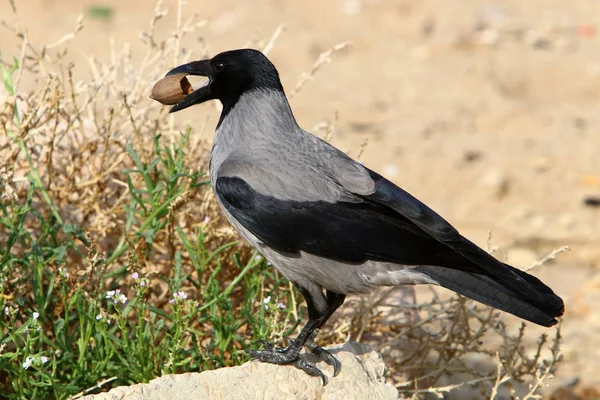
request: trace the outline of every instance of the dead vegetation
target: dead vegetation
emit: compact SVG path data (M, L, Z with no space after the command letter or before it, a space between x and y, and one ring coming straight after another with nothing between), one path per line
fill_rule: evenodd
M141 44L119 48L113 44L111 58L107 62L88 57L86 66L70 63L69 41L84 27L83 19L78 20L73 31L54 44L39 46L30 42L18 18L1 23L21 39L21 57L16 60L1 60L4 85L0 92L0 190L5 219L14 218L14 224L0 227L0 242L9 244L2 256L2 308L17 307L18 298L34 290L26 268L15 260L31 250L32 239L17 240L13 227L39 239L48 227L61 227L56 237L73 236L73 245L66 248L63 256L43 259L43 268L56 276L70 276L70 284L91 292L90 285L112 288L130 285L132 272L149 277L147 302L165 313L173 313L168 278L172 278L176 263L193 276L193 257L184 241L202 232L206 251L222 249L218 257L223 288L233 281L240 270L233 253L241 253L243 261L249 259L251 250L243 246L226 246L238 238L217 209L202 174L207 168L209 145L190 133L181 147L182 163L191 177L180 189L162 197L159 206L139 215L127 211L154 198L152 178L157 174L153 161L166 141L167 147L179 142L182 130L166 110L148 99L152 84L173 66L202 56L182 47L182 38L196 33L205 23L194 16L185 20L180 1L172 36L156 38L153 27L171 17L159 2L147 29L141 35ZM539 394L560 360L560 328L540 338L536 349L524 346L525 324L512 333L502 321L500 313L458 296L442 296L433 288L428 299L416 299L411 289L402 288L382 291L364 299L350 298L339 317L320 334L326 344L352 339L370 343L383 354L389 369L389 376L403 397L414 398L460 396L467 392L480 398L542 398ZM335 52L349 45L343 43L321 54L311 70L300 77L292 95L302 89ZM268 39L251 45L270 51L283 31L282 26ZM314 129L331 139L338 117L319 125ZM76 82L72 70L86 67L92 78ZM241 307L246 292L231 290L232 305ZM240 325L238 334L249 340L252 332L247 325ZM271 337L284 336L281 327L273 325L268 333ZM287 307L297 317L296 298L293 294ZM276 289L271 281L261 284L261 292ZM132 53L144 51L141 63L134 63ZM26 314L15 316L18 325L26 326ZM56 307L51 313L58 316L65 311ZM182 283L182 289L194 289L189 283ZM146 173L126 173L147 168ZM18 213L19 206L32 212ZM144 194L132 189L146 187Z

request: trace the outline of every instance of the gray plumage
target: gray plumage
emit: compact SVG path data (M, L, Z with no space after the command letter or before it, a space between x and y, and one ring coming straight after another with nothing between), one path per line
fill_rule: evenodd
M374 192L375 184L364 167L339 150L317 137L303 130L298 126L283 92L258 89L249 93L242 94L236 104L216 130L211 156L210 173L213 184L218 176L236 176L242 178L258 191L281 200L310 201L325 201L333 203L342 200L352 200L352 194L368 195Z
M323 140L301 129L296 122L284 94L277 91L259 89L242 95L235 106L217 128L211 153L210 174L211 183L214 187L218 177L240 177L257 191L281 200L338 202L343 201L357 201L356 196L372 194L375 189L375 183L363 166ZM223 211L232 226L288 279L309 289L321 304L325 302L322 288L343 294L365 293L375 286L424 283L437 284L434 280L419 272L410 272L415 268L396 264L370 261L359 264L350 264L322 258L303 252L299 256L286 254L272 249L239 223L228 211L218 195L217 198Z
M293 364L310 374L326 379L321 371L299 358L300 349L309 343L311 351L334 366L334 376L339 370L340 364L331 354L312 343L315 334L350 293L364 293L377 286L416 284L437 284L540 325L551 326L564 311L563 301L538 279L497 260L458 233L448 222L414 197L329 144L299 127L292 113L275 68L265 56L255 50L246 49L222 53L209 60L196 61L176 68L168 74L183 73L209 76L209 84L193 92L173 107L172 112L212 99L221 100L223 109L215 135L210 167L210 179L223 212L235 229L301 291L307 303L310 320L287 349L279 350L268 344L265 350L249 352L257 360L280 364Z

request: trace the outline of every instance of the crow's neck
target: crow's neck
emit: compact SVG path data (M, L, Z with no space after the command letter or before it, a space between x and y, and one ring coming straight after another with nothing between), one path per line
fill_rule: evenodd
M269 157L274 152L285 150L290 150L286 144L294 142L289 139L302 132L293 115L285 94L282 90L262 89L255 89L241 95L233 105L225 102L220 121L217 127L214 139L211 161L211 174L213 169L218 169L221 163L231 156L242 157L247 160L256 157Z
M280 90L266 89L254 89L239 96L234 102L223 101L223 109L216 132L215 142L222 141L227 145L241 145L245 143L258 141L281 140L287 135L299 129L284 92Z

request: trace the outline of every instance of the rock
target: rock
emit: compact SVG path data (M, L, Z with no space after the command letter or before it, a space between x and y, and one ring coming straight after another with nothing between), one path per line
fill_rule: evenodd
M384 176L386 176L391 179L399 175L399 167L395 164L390 163L385 165L382 172Z
M533 169L537 172L543 173L544 172L548 171L552 166L552 161L547 157L535 157L531 162Z
M600 196L588 196L583 199L583 203L585 206L592 207L600 207Z
M481 185L489 189L494 196L499 199L503 198L509 192L510 186L510 182L507 176L506 176L498 169L491 169L481 176L480 181Z
M198 373L188 373L176 375L166 375L146 383L114 388L108 392L84 397L88 400L156 400L160 399L179 400L201 399L205 400L218 399L244 400L257 399L328 399L398 399L397 389L385 381L385 365L380 355L368 346L350 342L343 345L327 348L338 358L342 365L341 371L337 377L331 377L327 385L323 386L319 378L311 377L292 366L281 366L257 362L249 362L241 366L224 368ZM329 377L332 371L330 367L321 361L318 365ZM315 361L312 355L306 353L305 357L310 361Z

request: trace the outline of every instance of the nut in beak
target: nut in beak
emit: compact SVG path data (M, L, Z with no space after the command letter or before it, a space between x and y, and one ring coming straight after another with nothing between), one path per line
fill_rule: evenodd
M153 87L150 97L155 100L165 105L172 105L176 104L188 95L195 91L194 90L187 78L188 73L179 73L166 76L157 82Z

